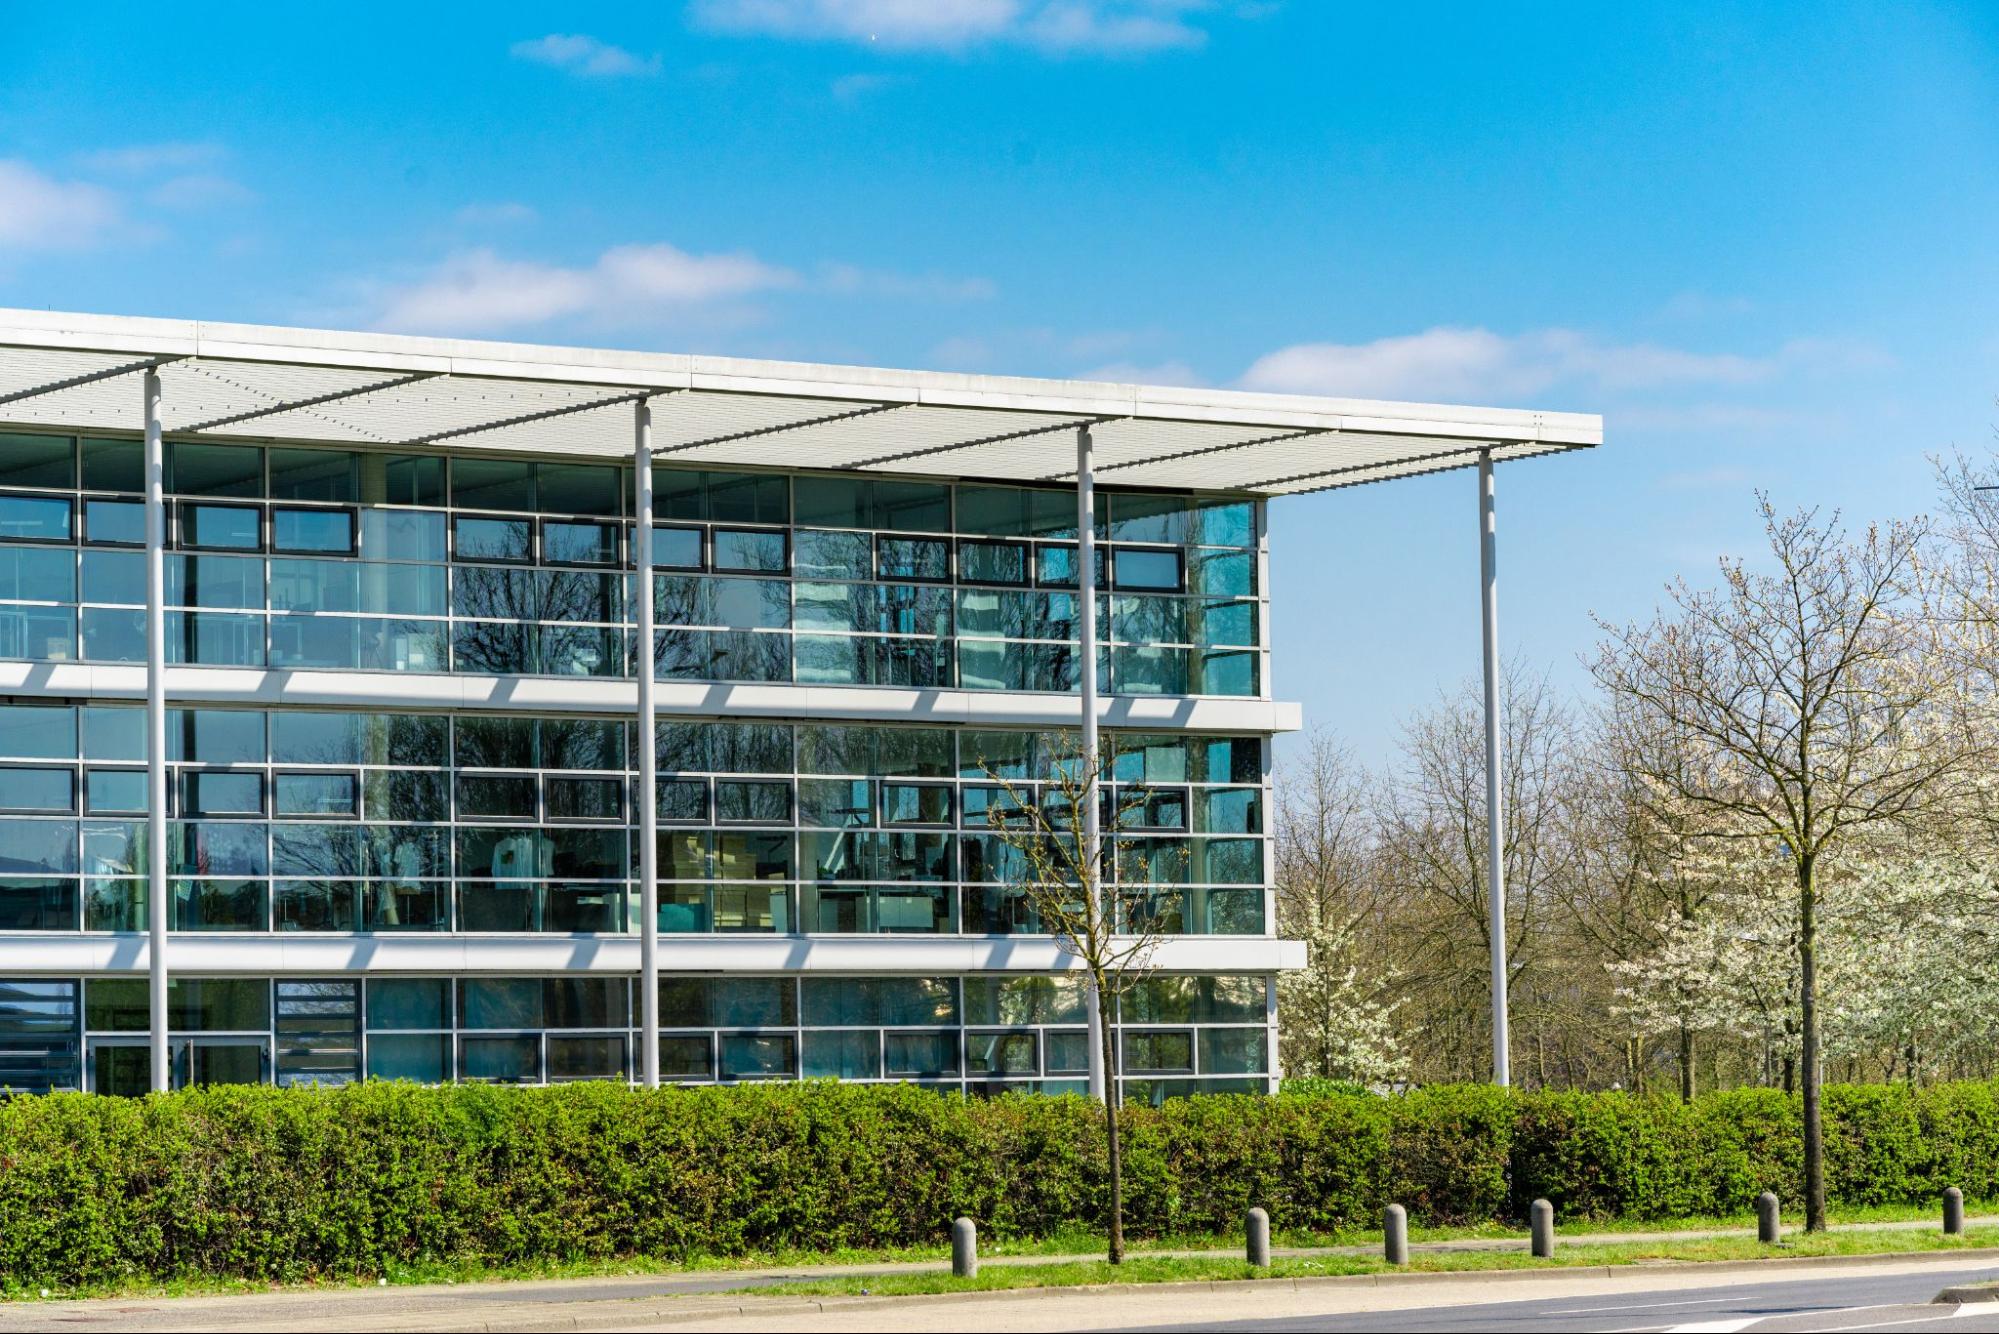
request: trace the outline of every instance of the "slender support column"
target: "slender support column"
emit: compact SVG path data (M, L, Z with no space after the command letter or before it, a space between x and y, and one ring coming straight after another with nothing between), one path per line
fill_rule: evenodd
M1505 841L1500 704L1501 677L1497 635L1496 546L1493 461L1490 450L1481 451L1479 466L1479 516L1481 544L1483 665L1487 825L1487 882L1491 960L1493 1081L1502 1088L1511 1082L1508 1029L1506 917L1504 858Z
M659 1038L656 733L654 600L653 596L654 490L652 474L651 417L650 401L642 398L635 403L635 433L636 521L634 551L634 586L637 603L637 703L638 791L635 795L639 817L641 1064L643 1086L651 1088L659 1086Z
M166 524L164 501L164 452L160 421L161 381L157 368L145 371L143 391L146 563L146 606L147 685L146 708L148 801L147 810L147 897L151 1086L156 1091L168 1091L171 1082L168 1017L168 929L169 925L165 690L164 563Z
M1093 440L1089 425L1079 426L1077 442L1078 510L1079 681L1081 694L1080 748L1086 769L1086 805L1084 813L1084 849L1088 865L1101 868L1098 779L1102 767L1099 752L1098 717ZM1110 1085L1102 1054L1104 1017L1102 1000L1092 980L1088 990L1089 1046L1088 1087L1091 1098L1105 1098Z

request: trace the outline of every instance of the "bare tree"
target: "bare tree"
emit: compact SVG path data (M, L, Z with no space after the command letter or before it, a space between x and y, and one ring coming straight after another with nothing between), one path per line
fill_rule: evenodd
M1151 973L1153 957L1165 934L1179 929L1183 895L1171 886L1183 879L1184 845L1127 842L1118 833L1139 820L1153 795L1140 784L1117 787L1104 846L1092 846L1086 813L1110 791L1108 754L1084 751L1069 733L1042 738L1053 752L1039 784L1011 777L981 760L981 767L1001 791L986 810L989 827L1008 852L1001 881L1021 899L1040 928L1081 965L1101 1010L1100 1052L1106 1083L1104 1108L1110 1200L1108 1259L1114 1266L1124 1260L1122 1162L1118 1093L1117 1028L1122 999Z
M1963 796L1984 745L1956 707L1962 675L1933 646L1934 625L1919 612L1924 524L1896 522L1850 541L1834 516L1822 520L1814 510L1779 518L1765 496L1758 496L1774 573L1752 573L1740 561L1724 560L1719 591L1672 585L1673 609L1644 626L1610 627L1593 669L1599 684L1631 707L1628 717L1680 742L1670 753L1634 745L1628 761L1653 797L1712 817L1717 835L1749 837L1786 862L1795 888L1808 1230L1826 1227L1816 937L1821 864L1851 836L1872 826L1914 822Z
M1380 793L1377 875L1396 909L1405 976L1426 1012L1420 1017L1435 1074L1458 1079L1479 1078L1490 1063L1489 981L1490 939L1487 905L1485 774L1482 704L1474 688L1469 686L1407 723L1401 764ZM1509 664L1502 724L1507 740L1502 781L1506 800L1507 969L1516 1012L1526 1011L1518 1040L1535 1048L1536 1060L1519 1062L1523 1071L1546 1072L1547 1040L1564 1041L1563 1025L1550 1022L1536 969L1546 940L1542 923L1555 904L1552 888L1565 867L1563 792L1574 771L1574 722L1546 679Z

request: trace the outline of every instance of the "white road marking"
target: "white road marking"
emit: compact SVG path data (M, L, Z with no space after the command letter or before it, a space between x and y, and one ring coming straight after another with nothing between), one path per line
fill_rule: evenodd
M1748 1317L1684 1324L1672 1327L1668 1334L1734 1334L1772 1316L1757 1315Z
M1618 1311L1626 1311L1723 1303L1740 1300L1740 1297L1730 1297L1641 1303L1613 1306L1602 1306L1586 1308L1566 1308L1542 1312L1546 1315L1587 1314Z

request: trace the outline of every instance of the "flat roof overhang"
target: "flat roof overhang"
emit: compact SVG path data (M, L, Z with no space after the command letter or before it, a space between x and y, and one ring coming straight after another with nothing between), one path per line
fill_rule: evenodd
M690 466L748 466L1059 484L1075 482L1075 427L1091 425L1097 478L1102 485L1270 496L1308 493L1473 466L1485 452L1501 462L1593 447L1603 442L1601 416L1159 386L930 372L0 308L0 426L139 433L143 425L139 375L156 367L162 379L162 429L175 437L630 459L633 401L652 399L654 456Z

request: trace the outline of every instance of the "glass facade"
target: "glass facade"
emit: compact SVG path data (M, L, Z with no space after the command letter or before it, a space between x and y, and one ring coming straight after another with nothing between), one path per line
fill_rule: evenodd
M607 718L177 708L168 710L170 930L197 932L625 933L637 929L631 725ZM1014 934L1041 929L1015 890L1008 848L989 822L1006 780L1023 797L1041 792L1059 758L1049 736L1035 731L778 722L666 721L657 728L661 932ZM144 711L130 704L0 703L0 931L123 932L147 930ZM1124 882L1156 885L1165 929L1180 935L1264 935L1267 793L1263 738L1113 733L1105 804L1123 827L1109 830L1111 873Z
M599 975L461 977L402 975L359 978L175 978L168 993L175 1084L272 1081L284 1085L344 1083L361 1077L530 1084L635 1077L636 1007L631 979ZM809 1078L912 1082L981 1095L1011 1091L1082 1092L1088 1068L1083 989L1075 978L1042 976L662 976L660 986L662 1078L683 1084ZM1184 1092L1258 1091L1267 1075L1266 978L1158 975L1127 998L1119 1034L1125 1097L1155 1101ZM0 1086L18 1090L85 1088L109 1094L146 1091L147 982L143 977L0 980Z
M991 824L1009 801L1051 798L1062 744L980 693L1080 690L1075 491L845 474L656 469L654 568L635 571L631 469L600 463L168 440L165 628L169 663L269 671L437 674L540 679L522 704L504 680L476 707L436 712L370 706L403 688L383 677L348 677L339 697L265 708L169 698L165 847L149 847L145 715L139 700L55 696L33 680L0 702L0 1088L143 1092L149 1078L146 979L50 965L42 950L92 950L149 930L147 876L164 864L171 929L189 952L236 942L462 939L468 971L448 976L357 960L339 975L286 975L283 963L173 968L169 1023L176 1083L630 1079L639 1071L636 980L587 961L554 976L476 962L567 936L579 962L639 932L639 802L657 810L658 930L672 948L738 949L740 938L865 938L907 960L868 974L721 970L661 978L661 1077L684 1083L806 1078L909 1081L970 1093L1082 1090L1090 1054L1078 981L1055 973L980 972L1045 930L1017 888L1021 860ZM1183 697L1267 698L1267 609L1259 506L1239 498L1100 490L1096 539L1097 686L1110 695L1161 696L1167 721ZM0 663L144 663L146 581L138 440L0 432ZM1197 953L1270 937L1268 736L1163 723L1105 731L1106 875L1143 889L1151 921ZM1269 1086L1270 976L1174 967L1125 999L1118 1066L1127 1099ZM789 717L665 716L649 739L575 678L630 678L638 591L654 598L662 681L904 688L865 720ZM973 691L959 722L910 722L909 688ZM639 791L639 746L653 746L659 783Z
M617 466L168 441L167 658L201 665L514 675L629 676L632 669L631 471ZM653 583L661 679L1059 691L1078 690L1074 491L818 474L744 473L658 468ZM1118 694L1260 696L1266 677L1256 504L1238 499L1103 491L1096 584L1100 688ZM139 441L0 433L0 660L144 662L144 570Z

